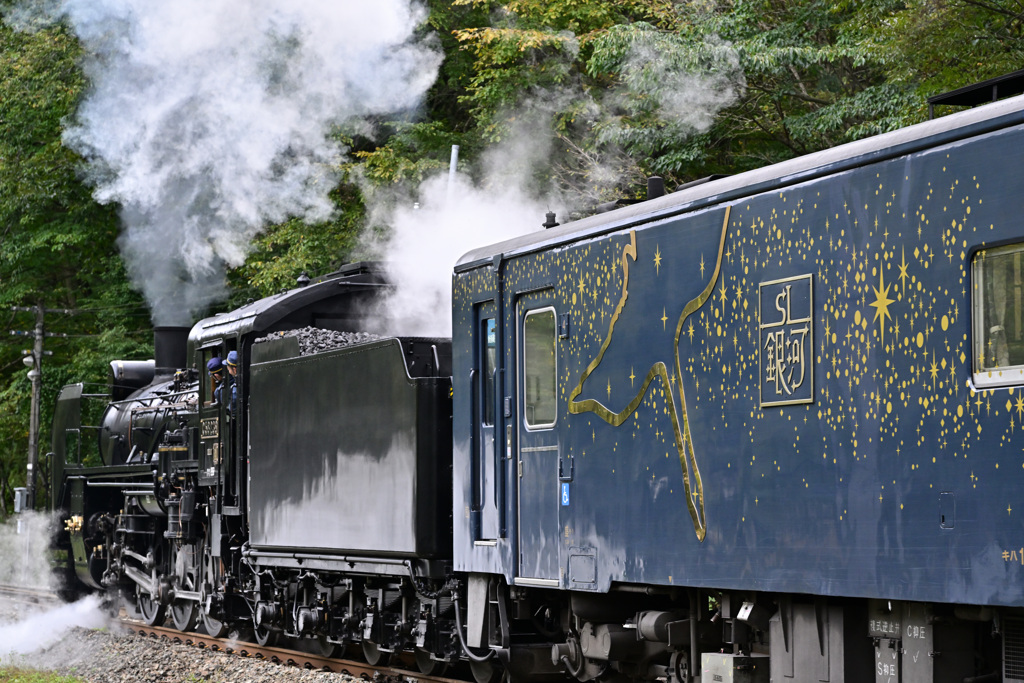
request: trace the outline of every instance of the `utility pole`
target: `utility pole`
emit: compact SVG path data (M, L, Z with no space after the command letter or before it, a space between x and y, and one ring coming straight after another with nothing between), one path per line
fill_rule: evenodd
M33 307L12 307L13 311L35 313L36 322L34 332L18 331L11 331L11 335L34 336L34 342L32 352L23 351L24 356L23 361L30 369L28 373L32 388L26 486L26 509L34 510L38 462L42 366L43 355L53 355L42 348L45 336L55 336L66 337L66 334L45 333L44 313L55 313L72 314L77 312L69 309L46 309L39 305Z

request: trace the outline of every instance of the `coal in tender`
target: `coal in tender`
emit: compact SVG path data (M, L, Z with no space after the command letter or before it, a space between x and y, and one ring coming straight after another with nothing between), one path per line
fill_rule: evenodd
M255 339L254 343L264 342L285 337L295 337L298 342L301 357L335 349L369 342L383 338L378 335L365 332L348 332L312 327L304 327L280 332Z

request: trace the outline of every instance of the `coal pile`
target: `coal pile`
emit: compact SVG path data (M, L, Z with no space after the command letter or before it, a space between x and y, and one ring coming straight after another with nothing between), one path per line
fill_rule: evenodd
M384 338L378 335L364 332L344 332L313 327L305 327L297 329L279 332L263 337L255 339L254 343L265 342L288 337L297 337L301 356L310 355L334 349L365 343Z

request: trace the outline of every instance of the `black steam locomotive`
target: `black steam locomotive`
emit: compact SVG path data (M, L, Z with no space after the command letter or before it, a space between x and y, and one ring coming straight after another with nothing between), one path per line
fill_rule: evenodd
M1024 98L1015 98L750 173L717 180L467 254L453 269L453 339L360 336L361 316L388 286L379 265L361 263L183 330L159 330L155 362L113 362L102 418L87 419L89 398L79 384L60 393L53 434L55 500L67 523L61 538L79 583L117 595L150 623L170 618L181 629L249 628L263 644L286 635L327 651L353 644L374 664L408 651L424 673L467 661L477 681L524 680L1024 681L1024 459L1020 434L1024 410L1024 233L1019 211L1024 185L1014 150L1024 149ZM232 392L217 388L205 368L234 351L239 361Z

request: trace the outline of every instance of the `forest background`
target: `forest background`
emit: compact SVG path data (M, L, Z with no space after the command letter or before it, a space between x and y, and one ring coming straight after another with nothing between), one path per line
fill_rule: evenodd
M329 131L341 154L330 159L330 209L315 219L286 211L252 229L240 259L225 269L220 296L190 313L195 320L292 286L300 273L319 274L366 255L366 233L386 237L390 226L373 220L380 203L408 201L427 179L447 171L452 144L461 146L459 169L480 192L503 180L489 171L495 149L513 147L519 139L544 140L542 152L509 157L526 195L561 198L573 218L600 202L644 195L647 176L661 175L669 188L714 174L734 174L927 119L927 97L1024 67L1024 3L1006 0L618 0L428 0L421 8L413 38L436 54L435 76L415 107L361 117L357 126L340 114ZM50 421L58 390L66 383L84 381L103 387L111 359L151 359L153 317L119 250L126 205L98 192L88 151L70 143L66 133L95 84L89 77L90 46L65 19L28 28L8 19L26 11L23 3L0 0L0 207L0 353L0 521L13 511L13 487L25 486L31 389L22 357L32 338L7 333L35 329L34 307L46 308L46 356L43 360L38 504L46 502ZM530 214L538 229L544 214Z

